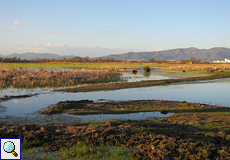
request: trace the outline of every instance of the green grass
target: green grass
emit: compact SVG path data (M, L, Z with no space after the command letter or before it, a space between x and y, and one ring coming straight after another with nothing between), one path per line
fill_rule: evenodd
M71 67L75 68L92 67L129 67L146 66L167 66L169 65L161 64L137 63L127 63L123 62L125 63L0 63L0 68L21 68L19 67L26 68L73 68Z
M39 113L44 114L60 114L64 113L80 115L99 114L122 114L129 113L142 112L157 111L161 111L163 115L169 112L179 113L184 112L199 112L218 111L222 109L215 106L202 105L193 103L187 103L172 101L148 100L150 101L134 101L112 102L92 102L82 103L78 101L69 101L59 102L53 106L50 107ZM91 105L88 108L87 105ZM96 108L93 107L96 106Z
M101 146L88 145L83 142L79 142L73 146L69 148L62 148L57 152L42 152L40 151L36 148L29 149L22 152L22 158L35 159L71 159L86 160L90 159L95 160L121 160L125 159L130 160L135 160L132 156L133 151L129 150L128 148L112 146L108 145L99 145Z

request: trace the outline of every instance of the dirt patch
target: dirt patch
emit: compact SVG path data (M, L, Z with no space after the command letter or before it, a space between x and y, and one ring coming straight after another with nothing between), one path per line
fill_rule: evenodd
M162 123L158 122L142 121L144 122L131 122L127 123L115 122L108 122L103 125L86 126L78 125L53 124L51 125L37 125L31 124L20 126L0 126L0 136L3 138L21 138L22 142L22 148L37 147L42 146L44 151L57 151L62 147L70 147L80 141L82 141L88 144L93 144L97 146L108 144L114 146L122 146L138 150L132 155L137 159L147 159L151 158L160 159L215 159L230 159L230 141L225 137L220 135L208 136L192 127L187 125ZM147 130L149 134L144 134Z
M212 75L200 77L193 77L189 78L175 79L157 80L152 80L137 82L114 83L99 85L83 86L75 88L70 88L54 90L55 91L76 92L87 92L94 91L109 90L113 90L129 88L147 87L152 86L168 84L183 82L195 81L204 80L209 80L221 78L229 78L230 76L229 72L225 74Z

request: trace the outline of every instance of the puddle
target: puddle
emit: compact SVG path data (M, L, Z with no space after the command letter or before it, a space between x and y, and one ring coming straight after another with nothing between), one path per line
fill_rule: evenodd
M76 115L64 114L44 115L40 115L36 114L23 117L9 116L2 116L0 122L0 123L5 124L24 125L22 124L33 123L38 125L41 124L62 123L68 124L72 123L76 123L90 121L99 121L118 120L141 120L149 118L154 119L166 117L168 117L175 113L160 114L162 113L160 112L137 112L139 113L119 114L106 114L86 115Z
M129 72L122 73L122 78L128 82L135 82L147 80L155 80L172 79L187 78L192 77L196 77L205 76L205 74L177 74L164 74L169 71L165 71L159 70L164 67L155 67L150 69L150 74L144 74L144 72L143 68L138 69L136 74L133 74L132 71L127 71Z

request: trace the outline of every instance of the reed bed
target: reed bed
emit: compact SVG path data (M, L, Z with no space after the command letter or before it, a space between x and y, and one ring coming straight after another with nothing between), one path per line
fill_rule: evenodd
M42 68L40 68L39 71L32 70L32 71L25 70L19 69L0 69L0 88L6 88L10 87L19 88L26 88L47 87L60 87L73 86L81 84L100 83L105 83L117 81L121 80L120 77L121 73L109 73L105 71L85 71L77 70L63 71L59 70L59 71L54 70L50 72L49 72Z
M166 69L169 70L185 70L189 71L202 70L229 70L230 64L181 64L179 65L175 65L171 66L168 68Z
M98 70L112 72L127 72L134 69L138 69L140 67L134 66L126 66L128 67L122 66L111 67L109 66L103 66L99 67L91 67L87 69L92 70L94 70L92 71Z

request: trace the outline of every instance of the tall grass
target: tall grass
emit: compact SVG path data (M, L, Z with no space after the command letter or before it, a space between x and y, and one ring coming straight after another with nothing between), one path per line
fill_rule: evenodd
M132 157L132 153L134 152L127 148L123 147L117 147L106 145L95 146L93 145L88 145L82 142L79 142L73 146L69 148L65 147L66 148L62 148L57 152L51 152L49 153L40 151L40 148L34 148L22 151L22 158L35 159L71 159L86 160L90 159L95 160L121 160L125 159L129 160L133 160L136 159Z
M166 69L169 70L167 69L172 70L188 70L186 71L190 70L188 71L195 70L201 70L216 69L225 70L229 69L230 65L230 64L181 64L179 65L175 65L171 66L168 68Z
M57 87L72 86L80 84L99 83L105 83L113 81L119 81L120 79L120 74L118 73L110 73L103 71L78 71L80 70L72 71L74 70L68 71L58 71L54 70L48 73L45 69L41 68L39 69L41 70L37 71L33 70L31 71L19 69L0 69L0 88L14 87L15 88L26 88L47 87Z

